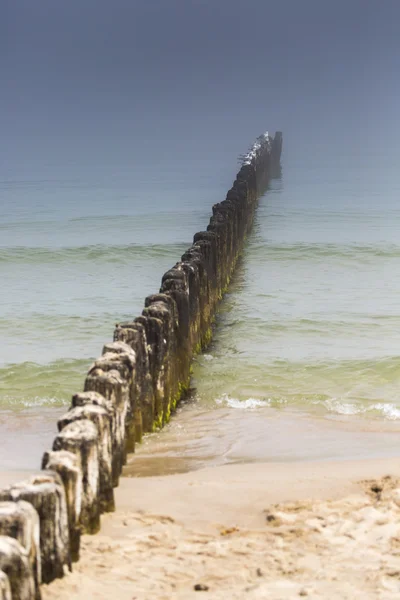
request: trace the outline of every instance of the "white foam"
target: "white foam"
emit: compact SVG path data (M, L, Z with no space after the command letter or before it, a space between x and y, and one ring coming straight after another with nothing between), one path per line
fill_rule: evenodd
M68 405L68 402L65 400L61 400L55 397L41 397L37 396L29 400L25 399L16 399L18 398L8 400L11 405L15 406L19 406L29 408L40 407L45 406L60 405L58 406Z
M390 403L378 403L371 405L362 405L355 403L343 402L335 399L324 400L321 404L329 411L337 414L346 415L357 415L375 412L380 413L385 418L389 420L395 420L400 419L400 407ZM313 404L318 404L321 402L316 402Z
M270 406L270 402L268 401L253 398L249 398L245 400L241 400L233 398L226 394L222 394L224 395L220 398L216 399L216 403L219 405L226 405L231 408L240 409L245 409L249 410L254 409L261 407Z
M209 354L203 354L202 356L204 360L209 361L210 361L214 359L213 355Z
M400 408L392 404L386 403L378 403L369 408L369 410L376 410L382 413L387 419L391 420L395 420L400 419Z
M335 399L330 399L322 402L323 405L331 412L344 415L354 415L359 414L364 411L355 404L342 402Z

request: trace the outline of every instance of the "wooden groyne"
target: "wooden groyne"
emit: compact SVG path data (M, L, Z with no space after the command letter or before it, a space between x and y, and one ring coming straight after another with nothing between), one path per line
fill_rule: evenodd
M27 479L0 491L0 600L39 600L41 596L40 586L64 575L79 558L80 536L84 533L95 533L99 530L101 513L115 510L114 489L118 484L128 453L132 452L144 433L153 431L167 423L180 400L189 388L191 363L194 356L210 343L212 335L212 325L218 303L225 292L251 226L258 198L265 190L270 179L279 169L283 135L278 131L272 139L267 133L259 137L247 153L241 157L241 167L224 201L214 205L207 230L195 234L193 243L177 264L163 275L159 292L146 298L144 309L139 317L116 325L113 340L105 344L101 355L91 366L85 379L83 391L73 395L71 407L58 421L58 431L52 447L43 455L41 469Z

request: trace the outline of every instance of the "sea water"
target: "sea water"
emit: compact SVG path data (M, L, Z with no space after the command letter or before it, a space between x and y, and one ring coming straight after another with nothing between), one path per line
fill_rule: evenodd
M378 157L370 151L349 155L326 148L310 157L294 150L283 151L281 176L273 181L259 203L253 229L228 292L217 315L212 345L194 361L193 383L195 404L208 414L217 409L294 410L315 416L392 421L400 420L400 190L393 157ZM194 232L205 229L212 205L225 197L237 170L236 157L243 148L231 149L217 160L165 157L156 164L145 159L131 167L91 169L65 168L25 174L17 165L1 175L0 188L0 272L2 291L0 298L0 433L2 457L8 455L18 439L33 439L46 450L58 415L69 403L72 393L81 390L88 365L101 353L102 345L111 340L115 323L140 315L145 296L158 291L162 274L172 266L191 243Z
M162 274L173 265L192 242L193 234L204 227L212 202L223 195L228 183L227 178L216 178L217 169L209 175L203 164L193 165L190 171L172 161L157 168L144 162L129 169L99 170L93 173L81 175L76 168L59 179L46 172L46 177L32 176L28 179L10 175L0 182L0 274L2 285L0 301L0 409L19 410L23 407L68 404L72 391L81 389L85 373L91 361L101 354L103 343L111 341L115 323L138 316L143 309L145 296L159 291Z
M236 407L294 407L314 414L359 416L393 420L400 419L400 187L395 175L394 163L382 161L377 165L375 156L367 153L359 156L325 156L310 164L296 156L284 161L281 179L271 181L270 188L260 201L253 229L232 285L220 310L213 346L196 362L195 379L199 397L205 402Z

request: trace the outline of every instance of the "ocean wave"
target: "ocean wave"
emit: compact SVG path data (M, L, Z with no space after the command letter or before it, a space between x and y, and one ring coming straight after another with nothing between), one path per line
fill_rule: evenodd
M312 406L318 406L323 408L328 414L332 414L344 416L363 416L371 418L382 418L386 420L400 420L400 406L390 402L385 402L365 403L358 401L352 402L334 398L314 399L309 399L303 398L302 408L309 412ZM262 399L250 397L243 400L233 397L228 394L224 394L214 400L218 406L226 406L233 409L248 410L252 410L263 407L276 408L281 408L284 406L299 409L299 404L290 402L290 399L277 397L273 398Z
M55 406L57 407L70 405L69 399L65 398L39 396L28 398L16 398L12 397L4 397L1 402L0 406L4 407L5 405L9 408L25 408L48 407Z
M201 358L206 361L208 362L213 360L214 359L213 355L205 353L203 353L202 355L201 353Z
M67 333L73 333L75 339L83 339L88 340L89 336L93 335L94 330L98 331L101 327L108 332L112 329L115 322L128 320L132 318L132 314L99 311L98 313L81 315L75 314L37 312L25 313L23 318L25 318L23 331L18 332L18 337L22 339L37 337L43 339L43 334L49 335ZM19 314L2 317L0 317L0 333L6 335L15 328L21 327L21 319Z
M56 248L36 247L14 247L0 248L0 263L27 263L32 264L55 263L61 263L66 262L71 263L96 261L101 260L107 262L124 262L133 258L144 260L153 260L162 257L170 256L178 260L189 244L177 243L172 244L140 245L133 244L125 245L101 245L103 244L69 247Z
M72 394L81 389L87 370L93 359L65 359L42 365L37 363L28 362L13 364L0 368L0 407L14 409L29 407L48 406L52 405L59 406L69 404Z
M359 260L376 258L395 259L400 258L400 246L396 244L379 244L363 245L359 244L309 243L281 244L270 244L267 242L255 242L249 246L248 253L250 260L256 260L258 255L265 260L310 260L324 257L329 258L337 258L360 261Z
M336 335L348 336L352 338L356 335L378 334L390 333L400 327L400 315L386 315L358 313L343 314L331 319L315 318L284 318L260 317L247 314L242 318L232 319L229 312L227 317L222 313L218 317L224 328L230 328L230 334L238 336L240 331L255 343L266 336L289 334L293 340L294 335L317 334L331 337ZM237 308L243 311L243 303Z
M376 411L386 417L387 419L394 420L400 419L400 407L394 405L390 403L378 403L369 408L372 411Z
M221 354L213 348L214 361L195 364L194 383L200 401L210 405L225 406L237 409L267 407L279 409L286 408L316 415L341 415L345 417L357 416L370 419L400 420L400 357L395 356L362 360L333 360L304 362L284 360L264 360L257 363L246 357Z
M322 406L326 408L329 413L347 416L363 415L373 417L382 417L388 420L400 420L400 407L390 402L381 402L369 404L364 404L360 402L346 402L336 399L329 399L321 402ZM314 404L318 404L318 402L314 402Z
M250 409L254 409L267 406L270 406L270 401L263 400L254 398L247 398L246 400L242 400L235 398L231 397L224 393L221 397L216 399L215 401L217 405L222 405L229 406L230 408L246 410Z

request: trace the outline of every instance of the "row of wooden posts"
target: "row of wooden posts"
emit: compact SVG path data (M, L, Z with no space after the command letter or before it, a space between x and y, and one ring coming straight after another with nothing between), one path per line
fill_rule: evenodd
M42 584L63 576L79 558L80 540L82 533L94 534L100 529L100 514L115 510L114 489L118 484L128 453L133 452L142 435L164 425L189 387L191 362L194 355L210 342L213 321L217 305L228 285L237 260L251 226L257 201L279 166L283 137L278 131L272 139L267 133L259 137L249 151L241 159L242 165L225 200L213 206L213 213L206 231L195 233L193 244L174 267L164 274L159 293L146 298L143 314L132 321L118 324L115 329L113 341L104 346L102 354L89 369L84 385L84 391L73 395L70 409L58 420L58 431L51 450L44 453L40 470L24 480L0 491L0 600L40 600Z

